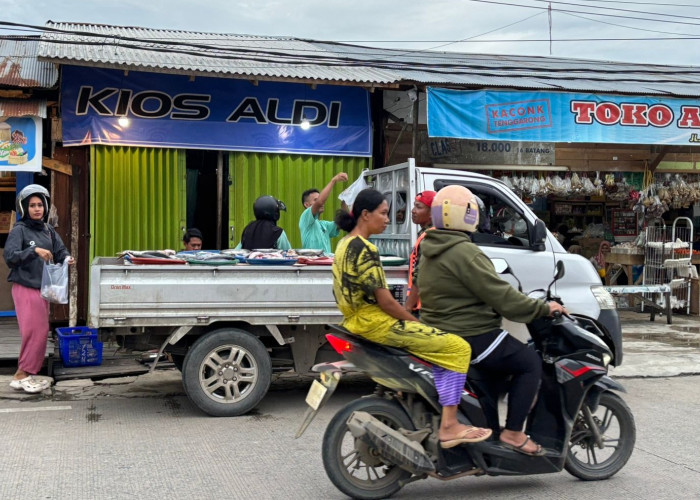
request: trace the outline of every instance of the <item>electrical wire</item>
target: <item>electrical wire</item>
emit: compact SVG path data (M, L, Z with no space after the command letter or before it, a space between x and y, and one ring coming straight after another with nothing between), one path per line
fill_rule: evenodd
M610 7L594 6L558 0L533 0L531 1L542 3L547 3L581 7L588 8L602 9L607 10L640 14L648 14L658 16L686 19L691 19L700 20L700 17L694 17L685 15L669 14L647 11L643 11Z
M700 23L675 21L640 17L619 15L620 14L600 13L556 8L552 8L552 12L563 12L601 16L627 19L642 20L656 22L675 24L700 26ZM543 7L510 3L504 1L488 0L469 0L467 1L496 5L502 5L510 7L518 7L542 10L547 10L549 7Z
M671 32L641 28L635 27L594 19L582 15L567 13L561 13L567 16L574 17L586 20L597 23L639 31L649 32L662 34L675 35L685 37L690 37L687 39L693 39L698 36L694 34L679 33L675 32ZM662 39L666 39L665 37Z
M616 0L578 0L581 1L601 3L626 4L643 5L648 5L666 7L675 7L696 8L700 8L700 5L694 4L673 4L654 2L648 2Z

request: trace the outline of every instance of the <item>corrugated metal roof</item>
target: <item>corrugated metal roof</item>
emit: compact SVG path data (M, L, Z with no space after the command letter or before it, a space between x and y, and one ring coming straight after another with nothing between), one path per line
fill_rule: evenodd
M8 100L0 99L0 116L5 117L37 116L45 119L47 115L47 101L42 99L18 100Z
M0 85L6 86L32 88L52 88L58 80L58 70L56 65L52 63L38 60L37 53L39 42L39 37L29 40L25 37L18 37L17 39L11 38L0 39Z
M337 56L302 40L291 38L191 32L143 28L48 22L46 27L78 34L51 32L42 34L39 51L42 59L58 63L92 65L96 66L216 76L257 77L387 83L395 80L395 76L373 68L352 67L342 72L335 68Z
M233 77L295 79L334 82L351 82L364 85L384 86L394 84L431 84L472 88L492 87L681 96L700 97L700 67L651 65L603 61L526 56L512 56L373 48L354 45L289 38L191 32L115 26L48 22L47 28L59 31L42 34L39 52L41 58L52 62L151 71Z

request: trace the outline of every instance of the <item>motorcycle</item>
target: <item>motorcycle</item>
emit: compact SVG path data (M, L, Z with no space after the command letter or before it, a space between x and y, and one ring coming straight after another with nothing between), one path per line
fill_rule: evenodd
M300 437L318 412L330 398L344 374L362 372L378 384L374 393L347 404L331 420L324 434L322 451L324 467L329 478L340 491L353 498L376 499L389 497L408 483L430 477L447 480L468 476L528 475L559 472L563 469L583 480L601 480L611 477L626 464L633 450L636 436L635 422L630 409L616 392L625 392L621 385L607 376L608 366L619 364L622 358L622 339L610 334L593 319L577 316L560 315L553 318L541 318L527 325L532 338L531 345L542 358L543 374L536 402L528 417L525 432L545 449L545 456L529 456L502 446L498 438L499 425L498 401L506 385L485 379L475 366L470 369L458 409L459 420L465 424L492 428L494 433L490 440L446 449L439 447L438 436L441 409L433 381L431 365L403 350L372 343L339 328L326 336L331 345L345 360L313 366L321 377L313 382L305 400L309 406L296 437ZM565 275L564 264L559 261L553 280L546 291L546 300L560 300L552 295L552 286ZM494 265L500 274L513 273L504 259L493 259Z

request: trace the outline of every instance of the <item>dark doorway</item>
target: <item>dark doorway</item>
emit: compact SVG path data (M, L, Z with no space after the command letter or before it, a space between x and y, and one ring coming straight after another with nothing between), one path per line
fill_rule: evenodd
M217 214L220 209L217 205L217 165L218 151L194 150L188 150L186 156L187 178L186 186L187 190L186 196L187 200L187 228L199 228L203 236L203 249L217 249Z

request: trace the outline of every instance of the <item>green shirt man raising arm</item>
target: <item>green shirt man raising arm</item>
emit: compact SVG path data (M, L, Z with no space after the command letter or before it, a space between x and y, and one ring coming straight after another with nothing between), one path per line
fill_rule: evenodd
M324 206L334 186L338 182L344 182L348 180L347 173L341 172L332 178L331 180L320 192L314 188L305 191L302 195L302 200L305 210L300 217L299 224L302 242L302 248L309 249L321 249L327 254L331 253L331 238L338 236L339 230L335 222L321 220L320 217L324 210Z

